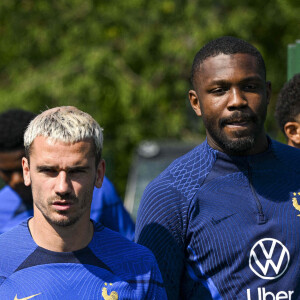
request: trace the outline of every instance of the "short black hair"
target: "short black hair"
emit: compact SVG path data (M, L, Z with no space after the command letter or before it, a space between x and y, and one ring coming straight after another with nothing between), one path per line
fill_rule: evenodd
M280 92L277 100L275 112L275 117L278 124L283 133L285 134L284 125L288 122L292 122L296 121L296 117L300 114L300 73L293 76L289 81L285 83Z
M264 60L261 54L254 46L247 42L241 39L235 37L229 36L225 36L218 38L209 42L200 49L195 56L192 66L191 76L190 80L192 85L194 86L195 75L199 69L200 66L207 58L216 56L220 54L230 55L240 53L249 54L255 57L260 68L261 67L265 77L266 77L266 69Z
M0 114L0 151L3 152L10 151L19 150L24 148L24 133L31 120L37 115L32 112L20 109L10 109Z

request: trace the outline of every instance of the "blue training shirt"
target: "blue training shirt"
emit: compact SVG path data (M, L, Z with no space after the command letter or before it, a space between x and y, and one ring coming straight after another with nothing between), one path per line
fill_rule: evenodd
M148 247L155 255L161 271L169 299L238 299L257 300L300 299L300 150L269 139L269 150L253 156L229 156L210 147L206 141L175 161L153 181L146 188L138 212L136 230L136 239L139 243Z
M0 191L0 234L11 229L12 228L28 218L33 215L33 211L32 204L30 207L25 205L18 193L15 192L10 186L6 185Z
M40 247L33 240L28 229L27 220L18 226L0 236L0 299L11 300L15 299L58 300L75 300L87 299L91 300L154 299L166 299L166 296L160 273L153 254L146 248L136 244L123 237L118 233L106 228L101 224L94 224L94 236L88 246L83 249L72 252L53 252Z

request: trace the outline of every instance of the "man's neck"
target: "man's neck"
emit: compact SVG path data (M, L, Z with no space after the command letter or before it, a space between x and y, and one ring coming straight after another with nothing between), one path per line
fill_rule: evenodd
M87 221L83 220L80 220L76 223L70 226L59 226L50 224L47 220L40 222L39 217L34 217L30 219L28 224L31 235L36 244L41 247L51 251L58 252L70 252L74 251L79 250L87 246L91 240L93 236L94 229L93 224L89 219Z

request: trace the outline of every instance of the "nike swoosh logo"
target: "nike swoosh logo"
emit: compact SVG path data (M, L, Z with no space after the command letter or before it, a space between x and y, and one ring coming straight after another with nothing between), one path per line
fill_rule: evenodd
M23 298L18 298L16 293L16 295L14 299L15 300L27 300L37 296L41 294L42 293L39 293L37 294Z
M234 214L229 215L217 220L214 219L214 217L212 217L211 222L213 225L216 225L229 218L236 214L237 213L232 213Z

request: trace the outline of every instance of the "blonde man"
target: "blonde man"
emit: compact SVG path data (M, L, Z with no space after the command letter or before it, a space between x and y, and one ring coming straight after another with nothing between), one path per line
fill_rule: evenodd
M131 242L100 224L90 221L90 210L94 186L101 187L105 171L105 163L101 156L103 139L101 127L91 116L73 107L58 107L43 112L30 122L24 136L24 141L26 157L22 159L25 186L31 186L33 198L34 216L27 221L10 231L0 236L0 248L3 252L0 261L0 299L27 299L31 298L42 299L163 299L165 295L160 274L153 255L146 249Z

